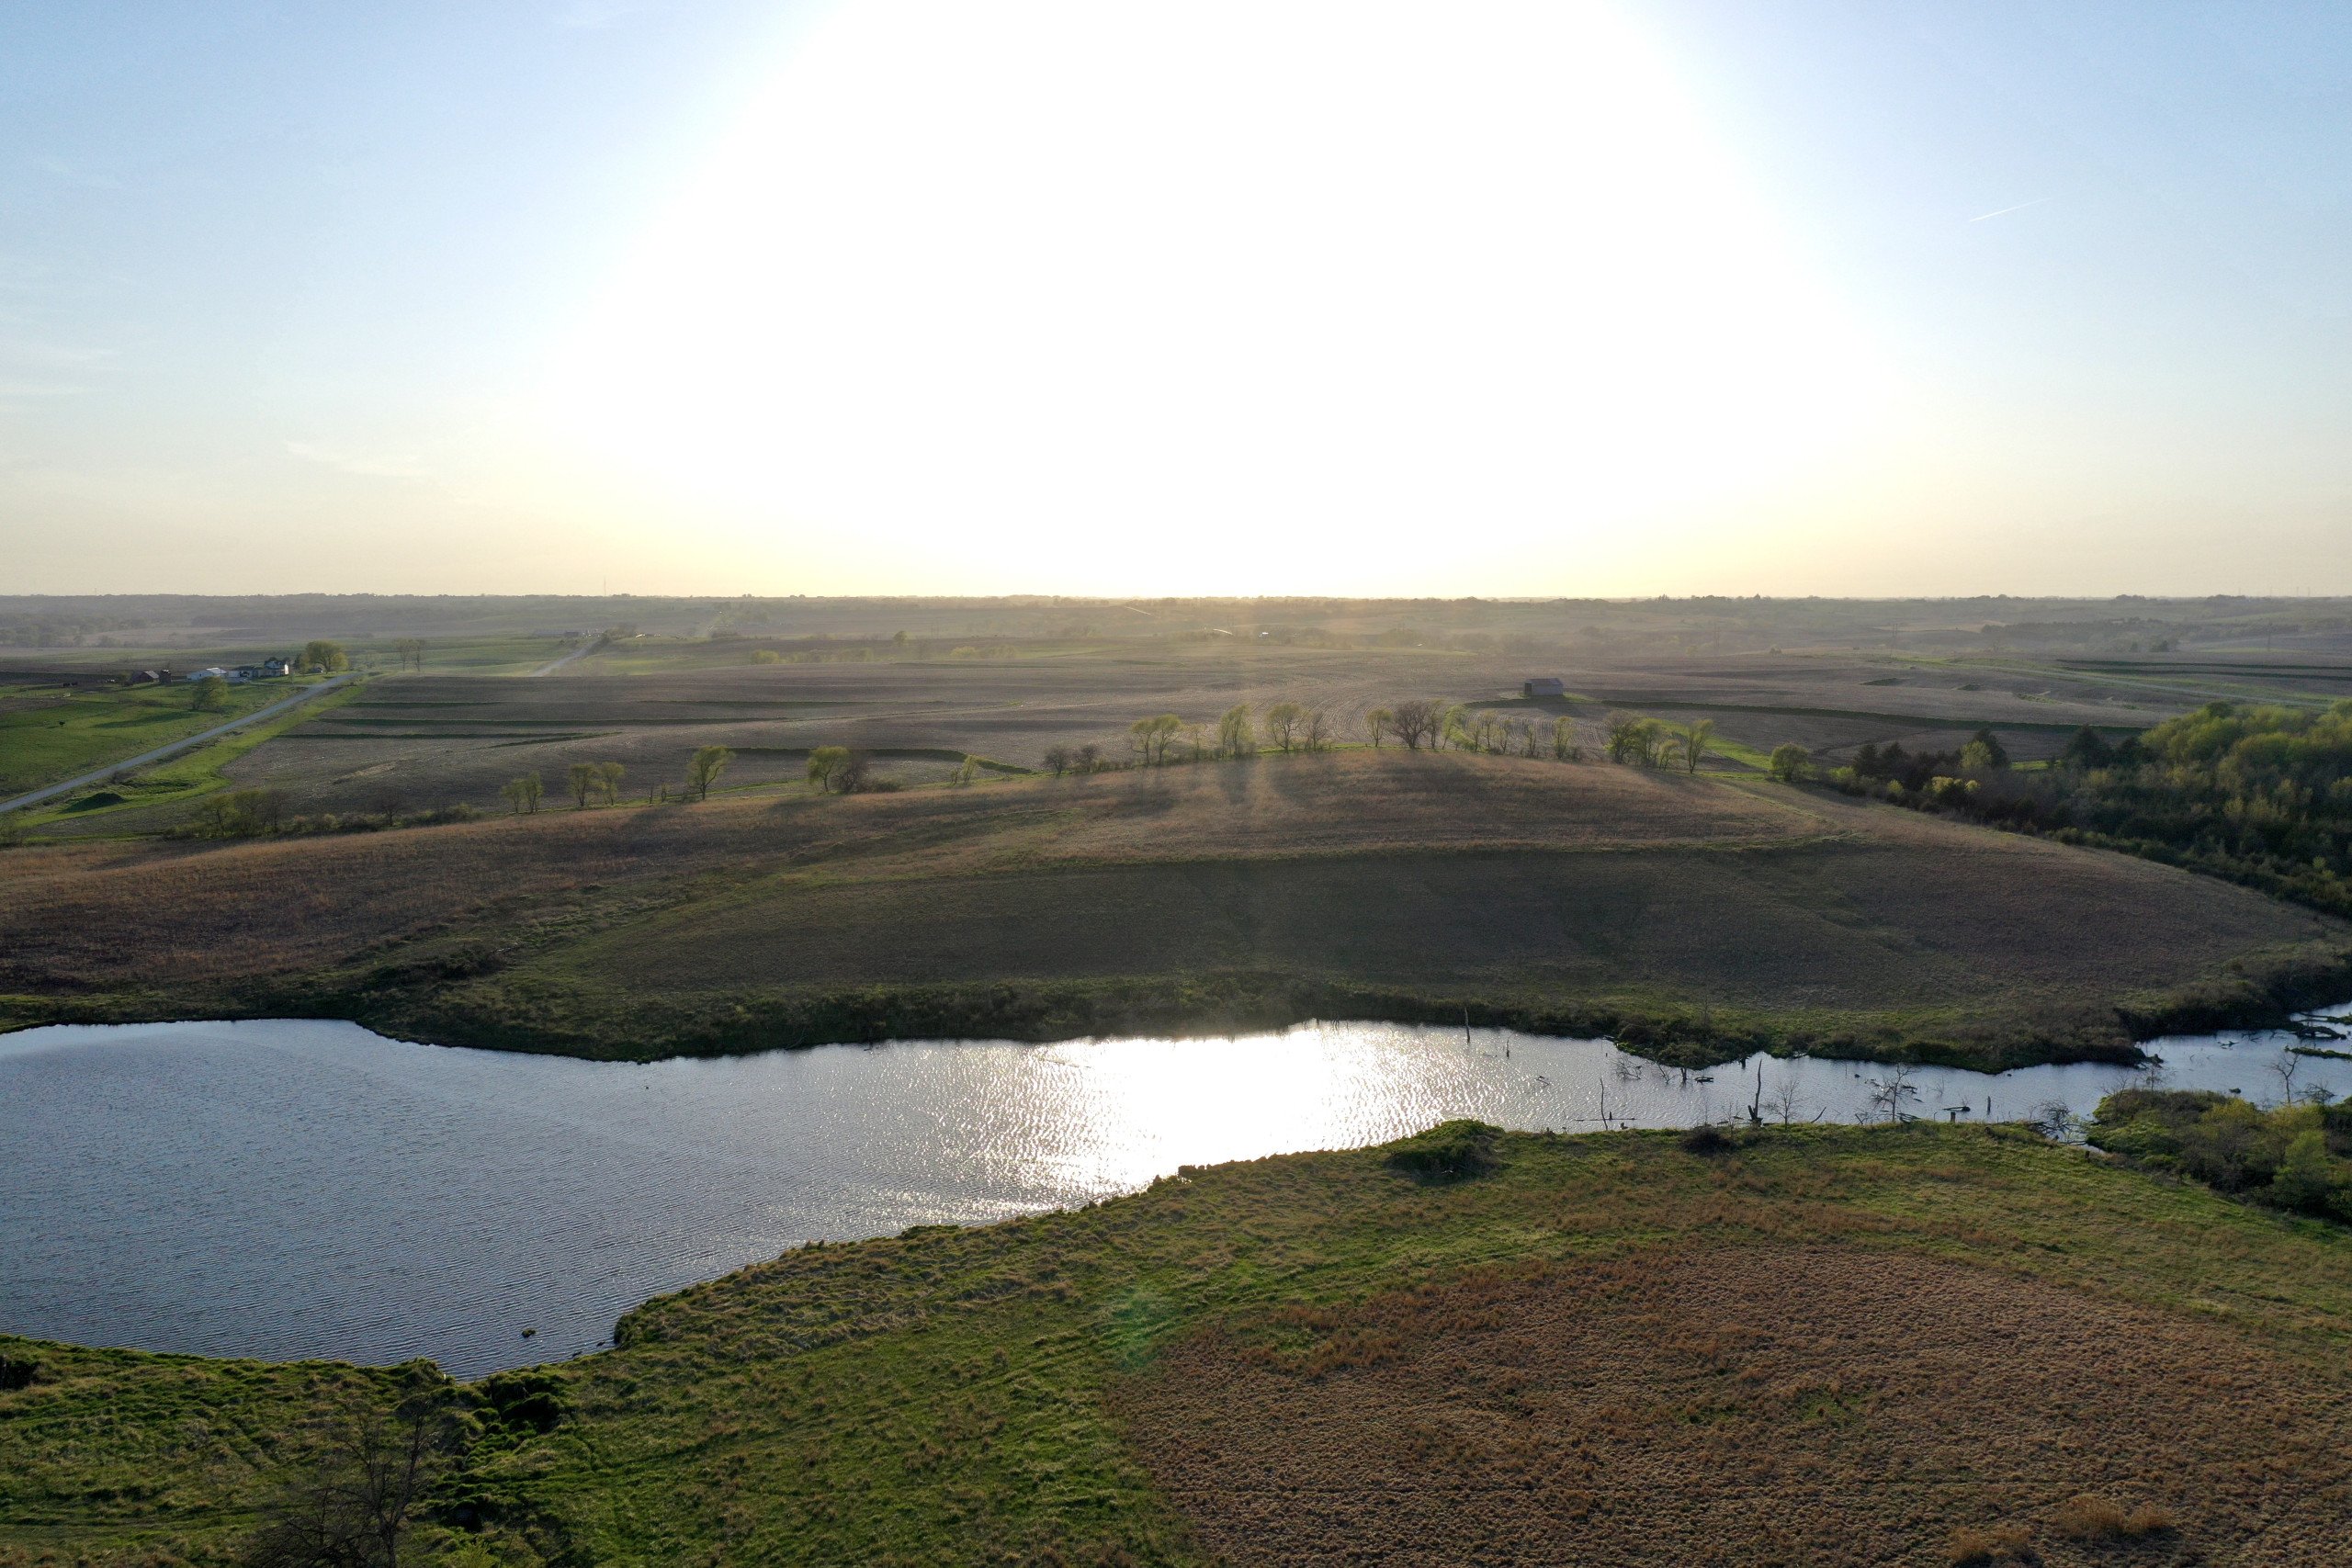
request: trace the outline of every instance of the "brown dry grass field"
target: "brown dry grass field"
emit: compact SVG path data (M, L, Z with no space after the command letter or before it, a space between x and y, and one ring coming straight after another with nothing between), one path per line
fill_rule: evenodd
M2337 983L2346 933L2327 919L2167 868L1764 784L1615 767L1392 750L1296 756L849 798L751 795L686 807L591 810L404 831L210 845L116 842L21 850L0 859L0 985L15 1020L320 1011L451 1040L630 1056L969 1030L1033 1036L1340 1016L1481 1017L1668 1045L1795 1045L1999 1061L2123 1051L2135 1032L2278 1005L2278 976L2296 970Z
M2244 1561L2324 1563L2343 1549L2352 1474L2352 1415L2338 1393L2211 1321L2090 1297L2041 1280L1915 1255L1792 1246L1709 1247L1702 1243L1588 1264L1497 1268L1377 1297L1346 1311L1283 1309L1214 1325L1169 1351L1124 1396L1130 1438L1148 1472L1221 1561L1242 1565L1574 1562L1579 1564L1907 1562L1940 1538L1951 1561L2013 1540L2047 1565L2201 1562L2213 1538L2256 1543ZM2064 1502L2082 1495L2143 1513L2141 1540L2070 1539Z

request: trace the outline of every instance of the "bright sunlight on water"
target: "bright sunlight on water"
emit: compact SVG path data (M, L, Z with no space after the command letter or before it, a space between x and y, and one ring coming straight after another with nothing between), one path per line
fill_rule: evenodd
M345 1022L276 1021L40 1028L0 1040L0 1329L73 1341L212 1354L385 1362L428 1355L461 1376L581 1353L603 1344L619 1314L642 1300L816 1239L857 1239L929 1223L980 1223L1131 1191L1182 1166L1381 1142L1464 1114L1525 1129L1680 1126L1738 1117L1864 1120L1885 1068L1868 1064L1767 1058L1689 1075L1623 1055L1607 1043L1387 1024L1330 1023L1226 1040L896 1043L629 1066L396 1043ZM2018 1119L2058 1100L2078 1114L2144 1075L2129 1068L2077 1065L1987 1076L1927 1068L1913 1074L1909 1114ZM2163 1082L2276 1099L2286 1033L2159 1041ZM2298 1086L2352 1094L2352 1062L2300 1057Z

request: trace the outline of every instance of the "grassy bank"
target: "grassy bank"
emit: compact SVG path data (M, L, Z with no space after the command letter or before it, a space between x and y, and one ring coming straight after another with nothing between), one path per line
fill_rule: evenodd
M1986 1066L2130 1056L2133 1042L2169 1030L2263 1022L2352 991L2345 926L2165 867L1769 785L1523 759L1363 751L862 797L752 796L665 808L577 811L396 832L210 845L40 847L0 856L0 1017L15 1022L286 1014L338 1017L441 1042L631 1058L928 1034L1051 1038L1135 1030L1206 1032L1337 1017L1498 1024L1570 1034L1608 1033L1670 1060L1709 1061L1762 1047Z
M1948 1561L1960 1528L2008 1531L2054 1564L2109 1562L2115 1546L2072 1536L2083 1495L2154 1521L2129 1562L2325 1562L2352 1493L2343 1357L2352 1346L2352 1232L2256 1210L1996 1127L1777 1130L1703 1152L1669 1134L1495 1137L1473 1163L1402 1169L1375 1149L1188 1170L1127 1200L997 1225L804 1249L628 1314L614 1350L472 1392L464 1460L442 1494L462 1562L1292 1562L1353 1550L1360 1560L1554 1562L1564 1529L1595 1562ZM344 1401L389 1402L390 1375L82 1350L0 1338L0 1355L39 1371L0 1401L0 1562L219 1562Z

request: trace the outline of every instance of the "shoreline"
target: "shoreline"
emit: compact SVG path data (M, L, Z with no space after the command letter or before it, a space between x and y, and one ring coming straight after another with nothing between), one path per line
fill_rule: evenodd
M2321 947L2251 955L2181 987L2115 998L2106 1009L2035 1018L1886 1011L1766 1012L1609 998L1476 996L1356 985L1268 972L1062 981L1022 980L827 990L748 989L687 997L508 981L494 970L445 976L437 985L414 975L302 977L290 983L189 994L0 995L0 1034L49 1025L313 1019L353 1022L389 1037L424 1043L610 1062L722 1057L822 1045L970 1039L1040 1043L1144 1034L1198 1039L1289 1028L1318 1021L1499 1028L1544 1037L1607 1040L1626 1053L1672 1067L1714 1066L1759 1053L1994 1071L2067 1063L2141 1064L2145 1043L2166 1035L2285 1027L2295 1015L2352 997L2352 950Z

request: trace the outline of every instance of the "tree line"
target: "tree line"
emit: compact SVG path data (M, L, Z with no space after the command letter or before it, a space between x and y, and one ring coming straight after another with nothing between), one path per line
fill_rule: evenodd
M2129 852L2228 878L2340 915L2352 915L2352 699L2317 709L2217 702L2117 740L2086 726L2046 767L2015 767L1992 736L1982 730L1956 752L1913 753L1895 746L1864 750L1829 779L1842 788L2007 828Z

